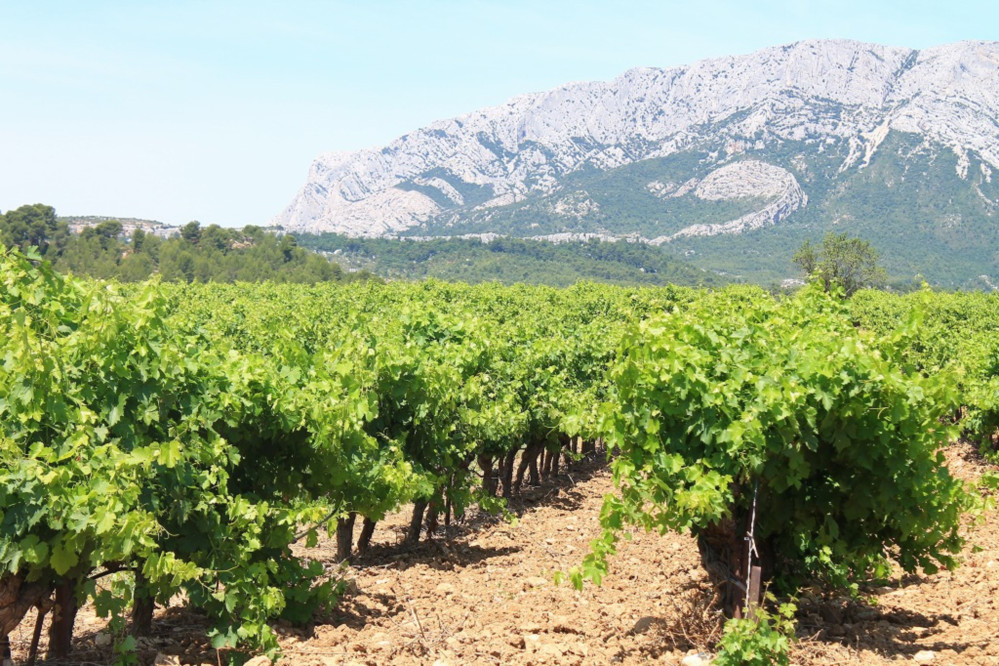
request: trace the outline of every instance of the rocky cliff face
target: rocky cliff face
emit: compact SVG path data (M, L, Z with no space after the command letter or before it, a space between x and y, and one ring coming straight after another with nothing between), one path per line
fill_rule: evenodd
M950 152L956 159L953 176L980 190L984 205L996 205L991 171L999 168L999 42L964 42L918 51L845 41L807 41L745 55L708 60L675 69L636 68L609 82L578 83L513 99L503 105L432 124L397 139L380 150L322 154L312 165L306 184L274 222L297 231L330 231L361 236L396 234L417 228L434 233L460 231L467 220L479 220L479 232L498 211L512 211L531 202L554 222L543 232L631 233L608 221L609 208L586 183L580 187L580 174L628 172L626 166L684 155L698 155L696 163L680 180L653 175L642 182L621 181L643 205L642 237L664 242L684 237L735 233L777 224L809 205L810 179L833 180L867 168L891 135L914 136L930 153ZM658 227L653 202L703 201L715 216ZM834 159L833 168L817 175L815 163Z
M666 196L677 197L690 192L699 199L710 201L750 198L760 198L771 199L763 207L723 223L689 225L670 235L659 236L649 242L657 245L687 236L710 236L729 233L737 233L776 224L807 204L808 198L792 173L782 168L755 160L747 159L728 164L712 171L702 180L692 179Z

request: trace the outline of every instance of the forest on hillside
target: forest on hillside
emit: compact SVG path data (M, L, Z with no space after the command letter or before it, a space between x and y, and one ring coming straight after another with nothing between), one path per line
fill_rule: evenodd
M71 232L68 224L57 217L53 207L41 204L23 206L0 214L0 243L25 250L32 247L58 271L103 279L116 279L123 282L139 282L156 275L166 282L258 282L265 281L296 283L338 282L371 278L368 272L347 272L338 264L300 246L293 235L278 236L255 225L234 229L211 225L204 227L194 220L182 227L180 236L164 238L137 227L126 236L121 221L110 219L85 228L79 233Z

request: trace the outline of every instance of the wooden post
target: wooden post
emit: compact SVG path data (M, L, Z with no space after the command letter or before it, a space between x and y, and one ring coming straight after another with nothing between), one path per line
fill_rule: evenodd
M746 612L746 617L756 621L756 610L760 602L761 588L762 568L759 566L751 566L751 577L749 582L749 589L748 602Z

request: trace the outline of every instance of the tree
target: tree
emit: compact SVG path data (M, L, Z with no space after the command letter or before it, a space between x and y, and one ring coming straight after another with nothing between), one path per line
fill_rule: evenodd
M228 251L232 243L232 232L221 227L213 223L201 231L200 243L207 250L214 250L224 253Z
M884 283L887 278L885 271L879 264L879 255L869 242L861 239L848 237L846 233L837 234L830 232L824 237L820 247L816 247L806 240L793 257L792 261L797 265L809 276L821 280L826 291L830 290L834 284L840 286L848 297L863 287L878 286Z
M183 239L188 242L196 245L200 240L202 232L199 221L191 221L182 227L180 232Z
M791 259L806 275L810 276L814 274L816 270L818 262L818 253L815 247L810 240L806 240Z
M25 205L0 216L0 241L9 246L17 246L23 250L35 245L43 256L49 254L56 255L61 252L69 234L68 224L57 219L54 208L43 204Z
M102 248L107 250L113 246L117 251L118 239L123 233L123 225L118 220L111 220L102 222L91 229L86 230L93 234L99 241Z
M279 246L284 258L284 262L288 262L291 261L294 255L294 251L297 247L297 242L294 236L290 235L284 235L281 239Z
M156 271L156 264L148 254L140 252L134 252L125 257L121 262L119 276L122 281L127 282L139 282L147 279Z
M144 230L138 227L133 230L131 239L132 247L132 251L136 253L143 251L146 238L146 234Z

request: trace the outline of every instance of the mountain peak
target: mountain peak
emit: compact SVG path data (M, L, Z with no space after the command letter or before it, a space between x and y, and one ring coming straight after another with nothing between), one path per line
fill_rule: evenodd
M954 175L965 180L974 161L982 175L999 166L999 43L968 41L917 50L844 40L805 40L738 56L715 58L675 68L636 67L609 81L570 83L545 92L521 95L499 105L433 123L409 133L378 149L322 154L313 162L306 184L273 223L298 231L331 231L360 236L394 235L415 228L460 228L470 219L482 220L528 202L548 198L555 218L572 209L572 224L603 233L609 230L605 203L578 204L592 194L579 195L573 181L588 173L605 173L654 160L697 154L717 167L749 150L756 161L770 162L795 181L794 207L760 217L775 225L802 208L809 199L808 174L776 156L790 144L802 144L802 165L815 155L840 154L834 174L850 174L869 165L888 135L897 132L950 152L958 159ZM759 225L728 225L738 217L707 225L718 229L756 229ZM636 195L652 202L651 180L635 184ZM672 237L646 218L641 225L652 226L648 238ZM775 202L762 196L760 212Z

